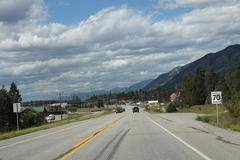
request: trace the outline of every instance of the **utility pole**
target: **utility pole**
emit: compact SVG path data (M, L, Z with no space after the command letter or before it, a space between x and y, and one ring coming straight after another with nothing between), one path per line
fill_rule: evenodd
M61 105L62 101L62 96L63 92L59 92L59 98L61 110L61 121L63 118L63 112L62 114L63 110Z
M18 114L19 106L17 105L16 120L17 122L17 131L19 131L19 119Z

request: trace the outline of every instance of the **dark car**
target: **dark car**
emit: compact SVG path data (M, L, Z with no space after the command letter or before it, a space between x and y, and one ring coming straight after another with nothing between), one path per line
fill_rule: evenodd
M117 107L116 109L116 113L120 113L124 112L123 108L121 107Z
M133 114L135 112L139 112L139 108L137 107L133 107Z

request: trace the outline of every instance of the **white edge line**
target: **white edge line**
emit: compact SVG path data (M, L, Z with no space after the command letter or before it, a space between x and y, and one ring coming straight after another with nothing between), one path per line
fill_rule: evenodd
M177 136L167 129L159 124L160 123L155 122L153 119L146 115L145 115L149 120L159 127L172 136L179 141L192 150L206 160L213 160L207 156L203 153L192 146L183 140L179 137Z
M66 128L53 132L52 132L42 135L31 138L30 138L20 141L7 145L3 146L0 146L0 149L2 149L17 145L18 144L24 143L38 139L44 137L55 134L63 132L70 129L79 127L79 124ZM81 123L80 126L85 124L88 123L88 122L84 123Z
M20 144L35 140L40 138L55 134L60 133L73 128L78 128L78 127L86 124L90 122L88 120L79 124L74 125L67 128L62 129L54 132L52 132L42 135L30 138L20 141L10 144L2 146L0 146L0 149L2 149L14 146L18 144ZM79 122L81 122L80 120ZM50 127L49 129L51 129Z

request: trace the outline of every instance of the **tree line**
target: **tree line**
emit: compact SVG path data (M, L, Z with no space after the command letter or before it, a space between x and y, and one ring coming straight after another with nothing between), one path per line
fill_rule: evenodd
M238 69L234 71L231 70L227 71L222 75L217 76L217 74L211 69L207 70L207 71L200 66L199 65L194 76L187 74L184 77L182 83L178 89L180 93L179 102L182 108L183 107L190 107L194 105L210 104L211 102L211 91L222 91L223 101L224 104L232 115L236 117L240 117L240 67L238 67Z
M166 88L158 87L158 88L151 90L142 90L125 92L117 93L112 93L110 92L109 94L97 95L90 97L87 101L91 102L96 101L102 100L104 104L114 104L119 102L120 101L131 101L135 102L142 101L154 100L158 100L162 102L170 101L169 97L171 93L175 92L176 90L176 89L172 87Z
M0 132L4 132L8 131L15 130L17 126L16 121L16 113L13 113L13 103L21 103L22 101L21 95L19 90L14 82L12 82L8 91L5 86L2 86L1 90L0 88ZM27 109L20 113L19 114L19 122L20 128L27 128L35 125L39 125L46 122L45 121L44 116L43 116L38 113L36 113Z
M211 69L206 70L202 67L198 66L194 74L191 75L187 73L184 76L182 82L178 86L174 87L160 87L156 89L150 90L143 90L126 92L118 93L112 93L101 95L96 96L92 96L88 101L96 101L100 99L103 100L104 104L109 104L123 100L129 100L135 102L140 101L157 100L161 102L170 102L170 95L175 92L178 96L177 101L175 104L176 107L190 107L196 105L211 104L211 91L222 91L223 101L224 104L231 114L235 117L240 117L240 67L235 70L230 70L218 75Z

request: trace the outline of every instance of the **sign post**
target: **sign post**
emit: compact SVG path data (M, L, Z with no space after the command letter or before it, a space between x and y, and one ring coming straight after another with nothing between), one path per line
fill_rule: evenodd
M13 112L16 113L17 129L18 131L19 129L19 122L18 113L21 112L21 103L13 103Z
M215 104L216 106L217 117L216 122L217 120L217 126L219 122L219 120L218 105L221 104L222 104L222 92L220 91L213 91L215 92L211 92L211 100L212 104Z

